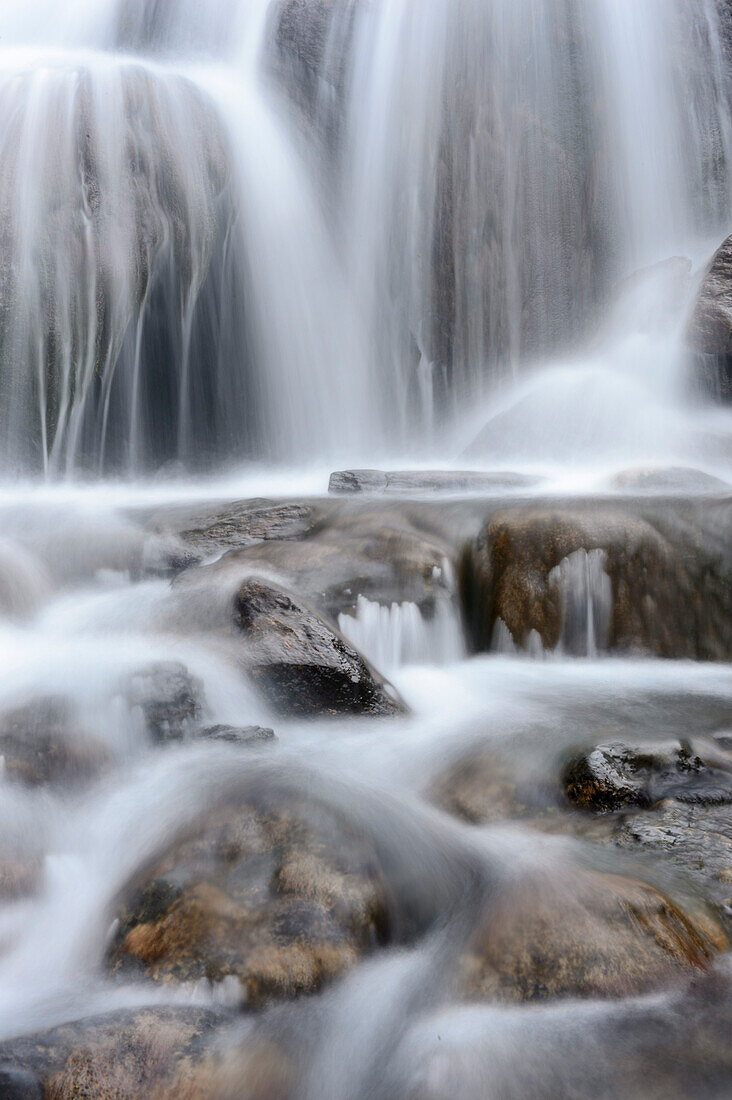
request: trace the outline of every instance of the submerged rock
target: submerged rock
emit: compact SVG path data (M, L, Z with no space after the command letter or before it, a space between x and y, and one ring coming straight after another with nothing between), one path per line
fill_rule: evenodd
M638 746L616 743L597 747L576 757L567 765L564 775L564 788L571 803L582 810L613 811L625 807L647 807L664 799L671 798L681 802L700 805L720 805L732 803L732 756L711 739L698 738L688 742L650 743Z
M198 736L211 741L235 745L250 746L257 746L277 739L273 729L259 726L236 727L224 724L217 725L205 727L198 731Z
M461 573L461 593L475 648L488 649L498 628L505 629L515 645L525 647L536 637L544 650L554 650L566 633L573 595L571 574L562 566L578 554L602 553L597 589L593 591L593 576L582 573L586 591L582 595L585 621L593 599L604 608L606 637L597 640L597 648L666 657L724 660L732 653L732 577L728 552L691 527L662 531L648 521L610 506L599 508L515 508L492 514L476 539L464 552Z
M110 761L109 751L105 743L79 729L71 700L61 696L50 696L36 699L0 715L0 755L2 759L2 771L7 778L29 786L66 785L87 781L98 775Z
M321 617L289 593L262 580L251 578L239 586L234 603L235 624L246 641L245 665L249 674L275 707L284 713L308 716L323 714L354 714L393 715L403 712L405 708L393 688L378 676L353 646Z
M703 471L689 467L639 467L622 471L613 477L611 484L613 488L624 490L655 492L666 492L711 493L729 490L730 486L724 481Z
M263 792L257 799L218 808L205 819L191 838L174 846L157 867L153 878L131 899L121 919L110 957L110 967L126 976L139 972L158 982L232 981L235 994L248 1007L313 991L347 969L384 937L388 923L386 896L374 853L368 842L351 831L344 820L321 805L297 797Z
M706 968L712 956L728 946L722 929L714 921L696 922L656 889L644 883L620 876L564 868L560 874L526 877L509 884L501 884L483 914L481 923L462 962L461 987L467 998L520 1002L562 997L622 997L662 987L687 972Z
M157 662L131 675L123 686L122 693L131 708L140 708L146 729L152 741L157 744L182 740L196 730L203 705L203 686L181 662Z
M724 402L732 401L732 235L724 241L715 254L701 285L686 333L687 343L696 355L699 376L702 387L713 396Z

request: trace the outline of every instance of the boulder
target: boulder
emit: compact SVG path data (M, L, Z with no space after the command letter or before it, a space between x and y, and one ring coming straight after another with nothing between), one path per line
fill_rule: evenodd
M255 799L225 804L212 811L188 837L172 847L121 913L110 955L110 968L125 977L141 974L156 982L229 982L247 1007L312 992L347 969L387 935L388 923L386 896L374 850L339 815L316 803L291 794L261 791Z
M732 235L721 244L715 254L700 287L687 329L686 336L687 342L697 361L699 377L703 388L719 400L727 402L732 400Z
M615 475L611 482L611 487L622 491L704 493L715 493L728 491L730 487L728 483L703 471L689 467L641 467L624 470Z
M400 507L392 505L360 507L340 508L321 518L306 538L269 540L227 554L210 569L218 574L234 576L268 572L283 581L316 609L336 622L341 613L355 613L360 595L385 606L406 602L416 603L425 618L431 618L440 602L453 599L452 549L447 539L421 530Z
M595 639L596 649L668 657L727 660L732 652L732 577L728 547L688 524L662 526L611 505L546 508L526 507L495 512L489 516L478 536L464 551L460 579L465 614L476 650L489 648L498 630L505 630L515 646L527 647L535 637L544 650L553 651L590 617L606 635ZM571 620L577 600L582 602L579 625Z
M303 539L322 520L321 509L311 503L275 501L261 498L232 502L214 509L169 509L148 519L148 526L159 534L176 535L192 556L192 562L228 550L251 546L265 541L287 539Z
M461 964L460 989L470 999L522 1002L562 997L623 997L662 987L687 973L705 969L713 955L727 948L727 939L720 925L713 921L697 922L654 887L622 876L564 868L561 874L522 876L500 885L482 915L481 920Z
M81 1097L97 1100L160 1100L173 1095L166 1090L183 1071L191 1072L204 1056L208 1044L228 1017L222 1011L197 1007L150 1007L119 1011L62 1025L49 1030L0 1043L0 1095L8 1100L77 1100Z
M157 662L130 675L122 686L122 693L130 708L140 708L146 730L152 741L156 744L182 740L196 731L203 706L203 685L189 673L188 669L181 662Z
M373 670L353 646L321 617L288 592L260 579L250 578L240 585L234 601L235 624L246 644L244 660L248 673L276 709L284 713L305 716L324 714L353 714L394 715L404 712L405 708L394 689Z
M73 705L66 697L50 696L34 699L0 715L0 751L4 776L27 786L70 785L86 782L100 774L110 761L109 750L103 741L79 729Z
M712 739L695 738L686 742L650 743L643 745L628 745L621 742L598 746L590 751L581 753L569 762L564 772L563 783L569 801L577 808L598 811L613 811L628 807L648 807L665 799L704 806L732 804L732 755Z

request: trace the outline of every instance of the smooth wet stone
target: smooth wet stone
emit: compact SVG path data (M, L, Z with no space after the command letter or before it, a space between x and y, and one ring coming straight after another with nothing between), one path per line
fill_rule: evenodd
M140 708L148 734L154 743L159 744L183 740L195 732L203 706L203 686L182 663L175 661L154 663L130 675L122 687L122 694L131 708Z
M732 804L732 754L710 739L695 738L687 742L649 743L642 745L630 745L620 742L599 746L574 758L565 769L563 781L567 798L577 808L596 811L615 811L625 807L646 808L664 799L674 799L681 802L706 806Z
M463 492L472 491L477 492L526 487L537 484L540 479L524 474L507 472L451 471L404 471L348 470L331 473L329 484L329 493L402 493Z
M211 567L191 571L185 578L191 582L241 577L253 574L271 574L320 612L336 622L340 613L355 613L360 596L385 606L408 602L416 604L424 616L431 617L439 603L454 598L453 549L449 539L420 528L403 509L392 504L370 506L360 503L358 508L342 506L306 538L270 540L225 555Z
M732 401L732 235L721 244L712 259L698 293L686 331L686 342L696 354L698 377L705 391L723 402Z
M404 713L405 707L394 690L367 663L354 647L321 617L293 595L263 580L251 578L239 587L234 602L234 623L247 645L243 660L248 674L280 713L309 717L324 714L365 714L381 716Z
M726 661L732 654L732 565L725 533L702 530L684 520L653 523L614 505L596 504L571 507L517 507L492 513L476 539L465 547L460 573L463 604L474 648L489 649L498 628L505 629L515 645L525 649L536 638L545 651L555 651L564 633L564 610L561 566L577 554L602 552L602 572L608 579L607 591L589 591L589 597L606 606L607 635L598 647L616 653Z
M611 486L616 489L629 491L664 492L713 493L728 490L732 487L721 479L691 467L640 467L622 471L614 476L611 481Z
M629 878L560 866L544 875L524 876L512 882L499 884L482 915L481 922L462 961L460 986L467 999L509 1002L523 1002L568 997L623 997L666 986L690 972L705 970L713 956L729 946L722 927L711 919L700 923L655 888Z
M351 967L386 936L389 921L386 892L374 850L367 840L353 832L341 817L325 807L290 794L262 791L256 800L228 804L212 811L191 834L162 857L150 880L130 898L121 914L109 960L111 969L125 978L144 977L162 983L233 980L242 1004L251 1007L312 992Z
M110 762L109 750L102 740L79 729L73 705L69 699L61 696L48 696L35 699L0 715L0 754L3 774L8 779L30 787L53 785L72 786L89 781L99 775Z
M684 803L668 799L651 810L620 816L614 827L612 839L619 847L629 852L649 856L654 860L667 862L692 882L715 907L728 931L732 933L732 808L728 805L712 806Z
M269 742L277 740L275 733L271 728L254 725L253 726L239 727L223 724L219 724L203 728L198 731L198 736L207 740L228 744L254 747Z
M213 512L205 512L182 517L179 523L179 535L184 543L200 552L212 553L217 550L232 549L271 540L302 538L310 532L319 518L319 510L313 503L281 502L257 498L250 500L233 502L225 507Z
M0 1096L9 1100L81 1100L150 1100L173 1096L166 1091L185 1072L191 1072L205 1056L208 1044L229 1018L225 1012L210 1008L149 1006L137 1009L127 1009L73 1022L27 1036L15 1038L0 1044ZM3 1071L15 1092L3 1092Z

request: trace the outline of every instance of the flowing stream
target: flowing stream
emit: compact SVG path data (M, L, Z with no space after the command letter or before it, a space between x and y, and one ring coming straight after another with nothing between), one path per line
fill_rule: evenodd
M299 1052L296 1099L610 1096L629 1044L616 1039L621 1015L679 1035L673 986L624 1000L572 999L549 1004L455 1003L441 999L453 948L495 885L541 875L571 892L579 872L645 873L660 890L703 906L698 882L676 866L617 851L586 830L553 828L561 763L579 744L729 737L732 709L730 660L668 659L613 649L618 563L602 544L570 549L546 571L559 616L551 645L538 622L522 637L498 615L482 652L474 652L461 582L465 548L489 514L514 508L631 507L630 557L652 521L667 541L698 524L707 546L729 546L732 412L696 392L684 332L707 262L732 227L731 49L716 0L32 0L0 0L0 1042L118 1008L151 1004L240 1006L237 982L203 979L166 986L110 976L106 960L125 893L170 841L211 807L244 791L285 790L322 799L379 853L404 933L319 994L274 1011L270 1032ZM225 552L260 552L259 569L291 589L296 574L325 598L330 621L397 690L409 712L385 719L286 716L243 675L231 644L211 626L229 594ZM288 572L301 531L187 542L188 513L215 517L253 498L324 510L306 536L332 539L310 573ZM493 472L495 488L386 493L373 504L327 496L328 474L338 467ZM477 748L509 769L518 802L486 819L451 814L434 795L435 783ZM144 677L160 668L200 685L201 706L173 743L152 737ZM368 589L378 536L396 523L440 544L437 565L405 556ZM52 738L60 728L62 781L30 781L16 762L18 737ZM200 739L198 727L274 727L278 741L246 748ZM185 577L198 571L214 585L199 603ZM338 571L358 542L349 589Z

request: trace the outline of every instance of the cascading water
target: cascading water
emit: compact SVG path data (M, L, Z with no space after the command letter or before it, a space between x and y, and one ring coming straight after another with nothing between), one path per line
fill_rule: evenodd
M724 0L227 0L0 0L0 1096L115 1096L125 1100L390 1100L720 1097L729 1094L730 794L732 435L729 410L694 391L687 322L709 258L732 228L731 18Z

